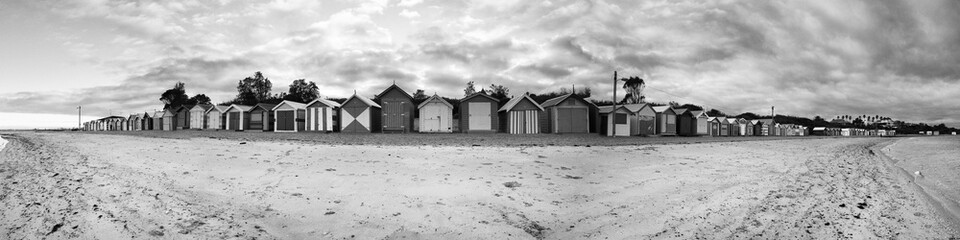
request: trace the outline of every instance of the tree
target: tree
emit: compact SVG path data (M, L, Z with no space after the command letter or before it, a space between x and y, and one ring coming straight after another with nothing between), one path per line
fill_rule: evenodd
M503 85L499 85L491 84L490 87L491 89L489 90L491 96L500 100L508 99L509 95L509 89Z
M476 93L476 89L474 87L474 81L471 81L467 83L467 87L464 90L465 95L463 96L468 96L473 94Z
M713 117L726 116L726 114L716 109L709 109L711 110L707 111L707 115Z
M426 96L425 91L421 89L417 89L413 97L415 101L420 100L424 100L430 97Z
M165 104L163 110L175 108L184 105L189 99L185 92L185 84L182 82L177 82L173 88L169 89L162 93L159 99L161 101Z
M855 119L851 122L856 126L862 126L864 125L864 121L860 118L859 117Z
M187 100L187 104L190 105L210 105L211 103L211 99L207 96L204 94L198 94L194 96Z
M264 77L262 73L258 71L254 75L239 81L237 88L238 94L234 102L245 105L254 105L260 102L272 98L271 92L272 84L268 78Z
M625 96L626 103L630 104L643 102L645 98L643 95L643 91L645 88L645 84L644 80L638 77L634 76L627 78L622 78L619 80L624 81L622 88L629 94Z
M672 108L679 108L680 106L679 102L671 101L667 104Z
M289 86L288 93L281 98L287 100L298 102L305 103L311 102L319 97L319 93L317 85L312 81L308 82L303 79L299 79L293 81Z

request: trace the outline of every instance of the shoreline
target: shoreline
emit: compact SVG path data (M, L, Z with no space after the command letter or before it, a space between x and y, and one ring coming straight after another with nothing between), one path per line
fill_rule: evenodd
M911 185L926 198L926 202L931 205L938 214L945 220L944 223L950 227L955 232L960 232L960 203L954 201L949 198L921 175L919 177L902 166L898 166L897 163L903 161L888 155L885 151L899 143L901 140L910 138L904 138L893 141L876 145L870 148L875 152L879 152L879 156L908 180Z

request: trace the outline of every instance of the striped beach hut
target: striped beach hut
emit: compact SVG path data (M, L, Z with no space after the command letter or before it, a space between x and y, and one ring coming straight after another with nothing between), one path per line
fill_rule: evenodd
M205 130L215 130L226 129L226 113L229 106L223 105L215 105L210 108L204 113L206 122L203 128Z
M250 131L263 131L265 132L274 130L274 125L275 117L272 110L277 104L259 103L251 108L249 112L250 117L248 126Z
M198 104L189 109L189 119L190 123L189 125L189 129L199 129L197 130L203 129L206 124L207 120L206 115L209 109L213 108L213 105L205 104Z
M382 108L382 133L408 133L413 131L413 127L416 108L414 104L413 97L399 87L395 83L376 96L375 100Z
M338 115L341 107L340 103L320 98L319 98L306 104L307 117L306 122L306 131L311 131L330 132L339 131L339 126L338 122L340 119Z
M294 101L284 100L284 101L272 108L273 114L276 118L274 122L274 128L276 132L294 132L305 131L306 121L306 104Z
M340 116L341 132L348 133L372 133L381 131L381 106L370 99L354 94L343 103L340 109Z
M757 119L758 122L761 126L759 135L762 136L775 136L775 128L774 130L775 125L773 121L773 119Z
M540 116L541 133L590 133L592 124L591 113L597 113L597 106L590 102L572 93L567 94L544 101L541 106L545 111Z
M499 107L499 101L495 98L481 91L479 91L460 100L459 107L460 117L459 122L460 131L464 133L490 133L497 132L500 123L498 111Z
M502 131L512 134L536 134L540 133L540 115L545 111L537 102L530 98L527 92L523 96L513 98L503 105L498 111L500 118Z
M638 136L647 136L656 135L656 126L657 128L656 119L656 113L651 105L643 103L638 104L627 104L623 106L631 111L633 115L631 118L631 135Z
M190 110L194 105L183 105L175 109L176 117L176 123L174 127L177 130L190 129Z
M628 136L632 135L631 123L630 119L635 117L632 111L624 105L618 105L615 110L613 106L604 106L598 107L600 126L600 131L598 131L601 135L610 136Z
M232 104L225 110L226 130L243 131L249 129L250 115L249 113L253 106L246 105Z
M657 106L653 108L657 115L657 135L666 135L668 136L677 135L677 120L675 111L671 107L667 106Z
M167 109L163 111L162 118L162 126L161 130L166 131L172 131L176 129L177 127L177 111L174 109Z
M444 99L435 94L418 105L419 113L419 128L420 132L437 133L449 133L453 132L454 123L453 120L453 110L454 106Z

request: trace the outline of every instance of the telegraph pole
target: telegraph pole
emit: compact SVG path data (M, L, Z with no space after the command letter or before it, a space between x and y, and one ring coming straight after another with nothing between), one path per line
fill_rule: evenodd
M613 84L613 107L610 115L609 115L612 134L611 135L616 138L616 123L617 101L617 73L618 72L614 71Z
M82 114L82 110L81 106L79 106L77 107L78 113L78 127L81 131L82 129L82 122L81 118Z

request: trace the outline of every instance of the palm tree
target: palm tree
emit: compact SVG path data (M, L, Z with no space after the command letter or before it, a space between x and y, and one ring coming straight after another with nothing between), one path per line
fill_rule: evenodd
M623 87L622 88L628 93L625 100L629 100L626 102L632 104L641 103L645 97L643 95L643 91L645 88L645 84L644 80L638 77L635 76L627 78L622 78L619 80L624 81Z

